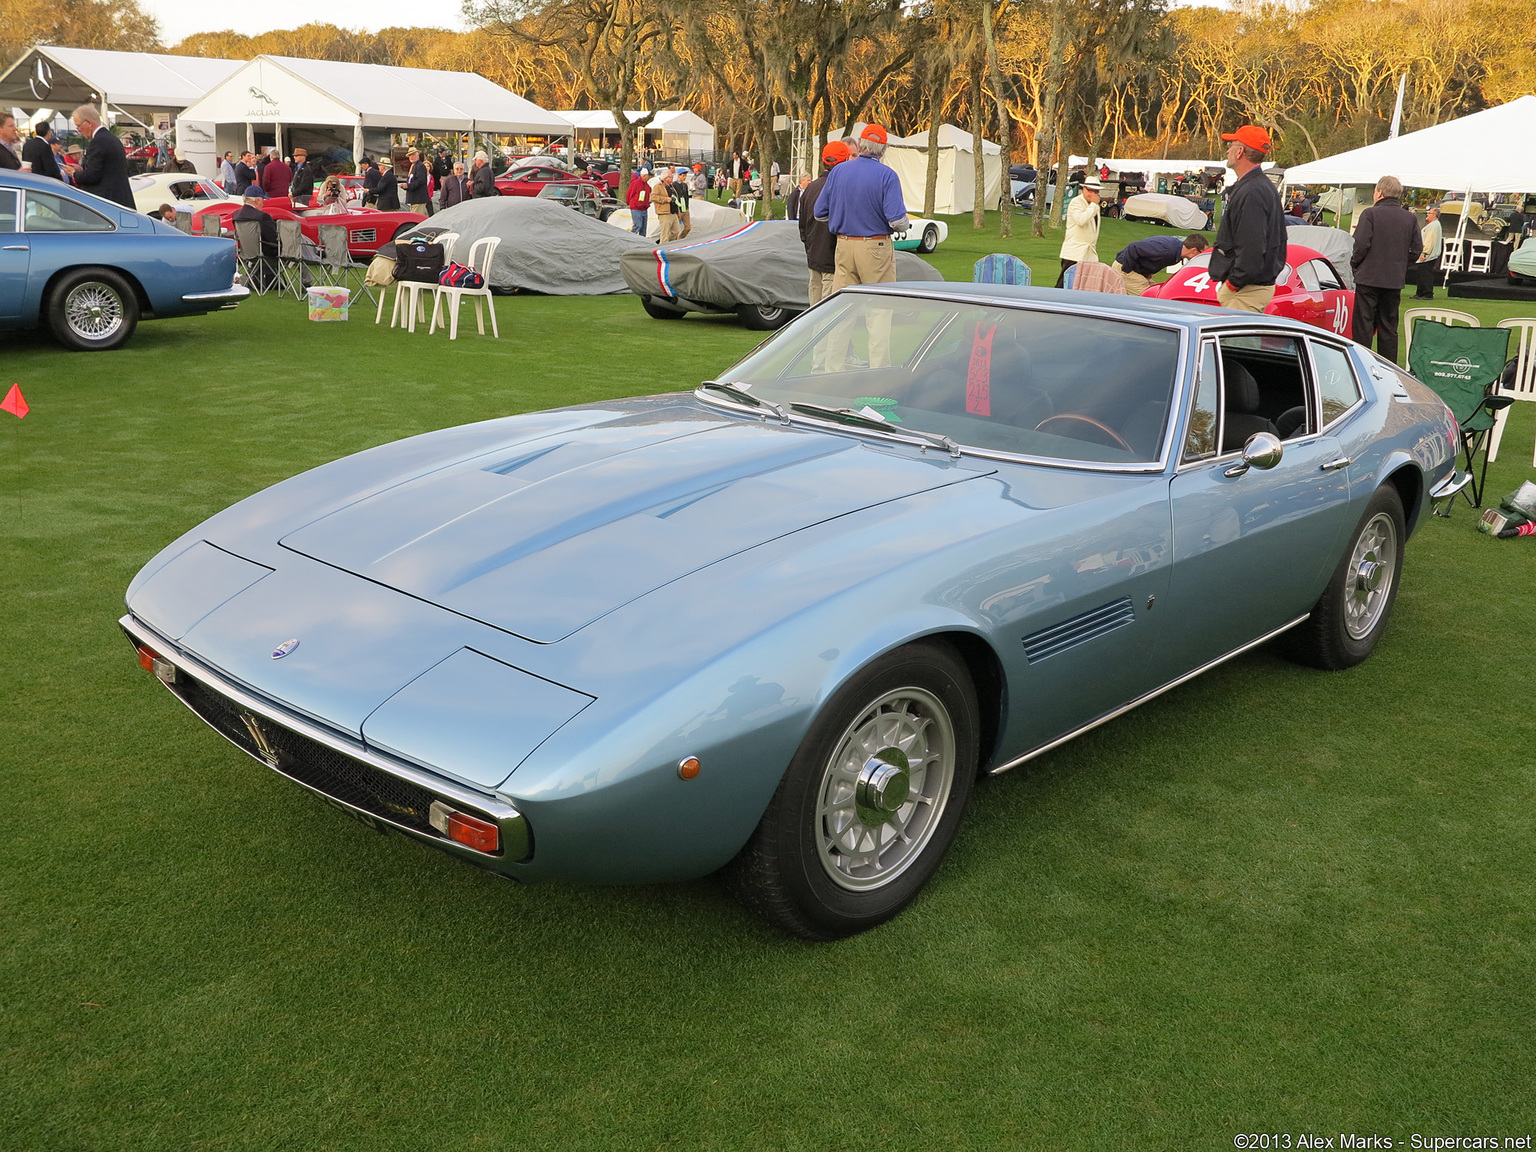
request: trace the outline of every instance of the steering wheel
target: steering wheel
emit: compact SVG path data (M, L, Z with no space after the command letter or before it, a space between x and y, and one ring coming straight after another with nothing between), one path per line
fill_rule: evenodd
M1114 445L1128 452L1134 451L1129 443L1115 431L1093 417L1084 414L1067 412L1054 414L1035 425L1034 430L1043 430L1052 422L1067 420L1088 424L1110 438Z

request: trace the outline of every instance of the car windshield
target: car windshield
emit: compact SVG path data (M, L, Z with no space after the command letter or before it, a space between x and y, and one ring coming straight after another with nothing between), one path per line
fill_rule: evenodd
M1158 460L1179 366L1180 338L1176 331L1141 323L1051 311L849 292L803 315L718 379L748 387L752 395L800 416L816 416L814 409L842 409L889 422L893 429L945 436L962 445L1056 460L1129 464Z

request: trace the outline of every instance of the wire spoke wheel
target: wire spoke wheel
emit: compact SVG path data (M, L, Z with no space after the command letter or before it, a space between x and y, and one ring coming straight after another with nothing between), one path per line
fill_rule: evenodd
M1363 639L1377 626L1389 601L1395 574L1398 543L1396 525L1392 518L1384 512L1374 516L1358 536L1348 564L1346 594L1344 605L1346 628L1351 638L1358 640Z
M941 820L952 789L956 765L956 737L950 714L938 697L921 687L903 687L887 693L871 704L848 728L824 769L815 816L815 837L820 862L833 883L850 891L867 891L891 883L923 852Z
M73 288L66 297L64 304L65 319L72 331L82 339L93 342L105 340L117 333L124 323L126 314L122 297L110 286L98 281L88 281Z

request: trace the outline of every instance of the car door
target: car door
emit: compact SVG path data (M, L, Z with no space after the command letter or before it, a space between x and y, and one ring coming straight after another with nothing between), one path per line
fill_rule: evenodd
M1337 561L1340 542L1349 525L1349 470L1336 437L1320 429L1316 386L1304 340L1272 329L1207 336L1202 345L1198 378L1187 425L1182 462L1169 484L1174 556L1169 601L1157 658L1165 680L1199 667L1287 625L1310 610ZM1280 463L1268 470L1244 466L1239 445L1233 448L1228 426L1239 427L1237 367L1243 367L1242 356L1272 362L1277 380L1292 372L1294 396L1277 387L1269 390L1256 417L1273 421L1276 407L1299 398L1306 418L1283 444Z
M1332 317L1328 310L1328 301L1319 279L1315 261L1307 260L1297 265L1287 297L1291 308L1279 314L1288 314L1304 323L1323 328L1332 328Z
M12 323L20 319L23 302L26 296L30 259L30 248L27 237L18 231L17 190L0 187L0 322Z

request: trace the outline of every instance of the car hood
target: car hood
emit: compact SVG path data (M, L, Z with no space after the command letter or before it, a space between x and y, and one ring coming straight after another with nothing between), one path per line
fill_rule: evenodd
M630 601L689 573L770 540L873 505L988 474L990 466L810 429L720 417L693 404L651 411L643 418L564 431L444 468L365 497L281 537L283 547L534 642L554 643Z

